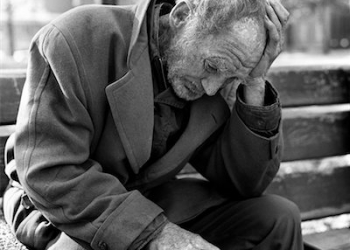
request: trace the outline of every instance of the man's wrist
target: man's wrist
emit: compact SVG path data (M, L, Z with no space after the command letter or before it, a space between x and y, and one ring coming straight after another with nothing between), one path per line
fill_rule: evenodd
M148 247L149 243L158 238L164 229L165 226L169 223L170 223L164 215L165 214L160 214L159 216L154 219L154 220L132 244L128 249L132 249L136 250L143 249L149 249Z
M157 231L144 247L145 250L150 250L154 249L152 247L153 241L157 240L158 238L162 236L162 234L166 233L167 229L171 223L168 221L164 223L163 224Z
M280 123L281 115L281 108L279 99L278 94L275 88L267 81L265 83L265 95L264 106L257 106L249 105L245 102L244 97L244 90L245 86L241 85L237 90L237 94L236 109L238 115L249 129L258 134L265 137L270 137L274 135L278 132L278 127Z
M249 105L258 106L262 106L264 105L265 95L265 79L262 77L252 78L250 77L246 79L243 93L245 102Z

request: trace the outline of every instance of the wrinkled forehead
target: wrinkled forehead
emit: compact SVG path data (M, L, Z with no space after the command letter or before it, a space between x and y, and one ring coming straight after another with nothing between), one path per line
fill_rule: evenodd
M245 17L238 20L233 20L226 28L214 33L208 34L204 32L204 36L199 35L198 37L192 33L193 39L198 38L200 43L207 43L209 40L210 47L221 46L227 47L230 46L235 47L246 54L250 55L254 57L260 57L262 54L266 44L266 31L264 25L264 21L256 17Z
M233 21L229 28L216 34L211 34L200 39L198 48L204 52L204 57L218 57L223 59L228 64L233 66L229 68L240 68L240 64L245 68L250 68L256 65L256 64L260 59L264 50L266 41L266 33L264 24L259 22L259 20L251 18L244 18L244 19Z

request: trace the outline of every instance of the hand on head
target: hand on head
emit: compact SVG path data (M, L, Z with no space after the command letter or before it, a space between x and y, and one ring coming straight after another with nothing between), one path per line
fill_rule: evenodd
M289 17L289 13L284 7L279 0L266 0L266 15L264 20L268 35L267 40L266 46L261 58L256 67L250 72L249 76L252 78L265 77L268 70L273 62L281 52L283 48L284 40L284 32L286 28Z
M244 94L245 96L246 102L252 105L264 105L265 99L265 77L270 67L274 61L281 52L283 48L284 38L284 32L286 28L289 16L289 12L285 9L279 0L266 0L265 8L266 12L264 20L264 24L267 31L267 35L266 44L265 48L259 61L246 78L244 82L246 86Z

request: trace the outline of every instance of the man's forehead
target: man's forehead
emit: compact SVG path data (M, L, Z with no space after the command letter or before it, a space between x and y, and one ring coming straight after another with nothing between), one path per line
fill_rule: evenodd
M207 56L213 56L217 55L219 57L228 59L228 61L235 61L239 59L242 64L247 64L247 66L259 60L261 56L265 46L266 38L265 30L264 26L260 24L258 20L255 20L251 18L245 18L238 21L237 20L232 23L230 30L223 31L219 34L212 34L208 36L201 41L203 46L199 46L204 50Z
M212 46L220 46L223 44L228 44L232 43L232 46L238 45L242 47L241 49L247 50L249 53L257 50L261 52L265 46L266 40L266 32L263 21L256 18L250 17L246 17L239 20L233 20L231 25L228 26L228 29L222 30L218 33L215 33L204 36L202 40L205 40L205 42L210 42Z

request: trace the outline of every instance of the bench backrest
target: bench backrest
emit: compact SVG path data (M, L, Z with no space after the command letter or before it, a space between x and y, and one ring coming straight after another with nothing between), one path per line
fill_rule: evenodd
M268 191L288 198L298 204L304 220L350 212L350 75L350 66L346 67L306 67L272 68L269 73L269 78L279 91L283 107L284 153L283 162L277 176Z
M266 192L278 194L288 198L299 205L303 220L350 212L350 155L350 105L350 67L284 67L280 68L272 68L267 77L278 89L283 107L283 119L284 141L285 145L283 161L279 173ZM4 145L7 138L14 130L21 93L25 79L25 70L1 70L0 75L0 152L3 152ZM0 193L6 187L7 179L3 172L4 167L3 154L0 153ZM183 175L194 174L190 166L181 171Z

